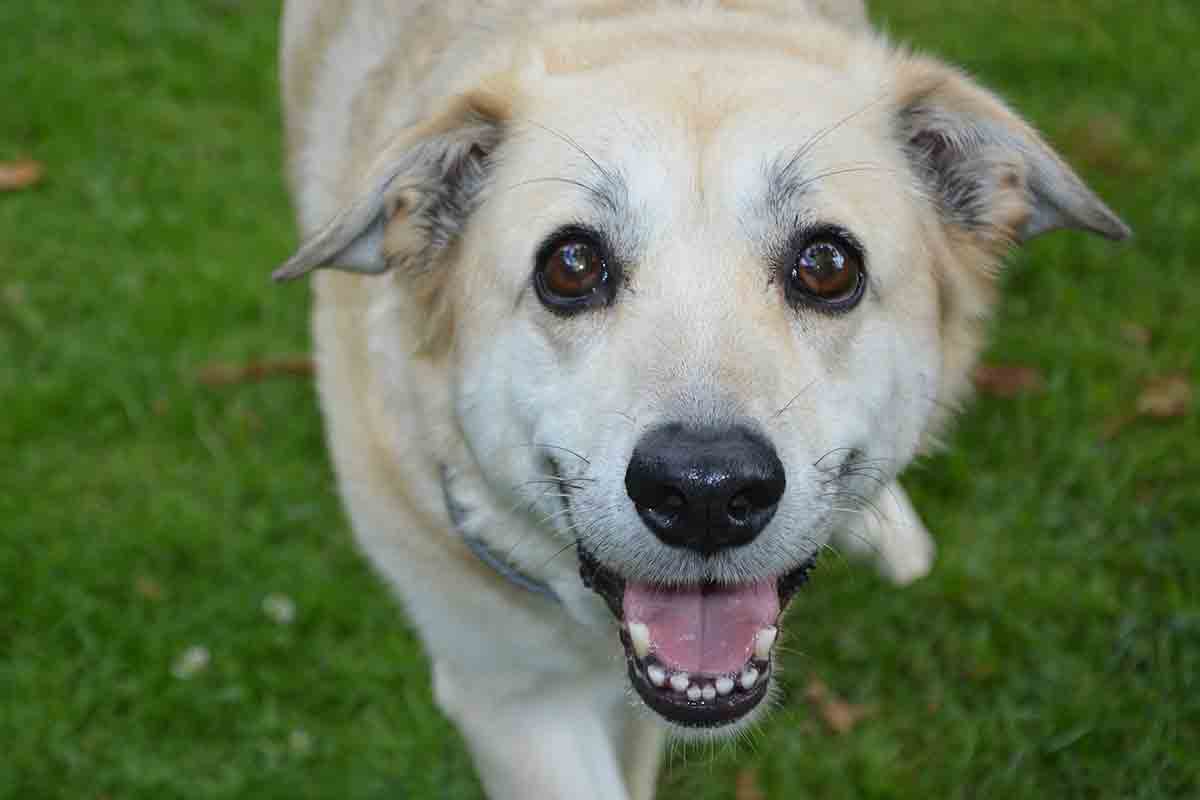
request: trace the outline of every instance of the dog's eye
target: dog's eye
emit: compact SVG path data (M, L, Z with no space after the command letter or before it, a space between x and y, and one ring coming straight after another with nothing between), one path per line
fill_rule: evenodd
M865 286L865 274L861 249L839 233L825 232L806 239L795 252L788 269L786 284L788 298L793 304L802 303L829 311L845 311L855 306L862 297Z
M539 298L551 309L562 312L570 312L609 302L612 298L613 276L605 250L597 237L589 232L571 229L551 238L539 253L534 281Z

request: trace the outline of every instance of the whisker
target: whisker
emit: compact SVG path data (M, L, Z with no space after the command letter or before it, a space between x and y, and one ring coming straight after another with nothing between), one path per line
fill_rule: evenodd
M590 467L591 461L587 458L576 451L570 448L564 446L544 443L538 443L534 442L532 446L542 449L548 449L569 454L580 460Z
M525 120L529 124L542 130L550 134L566 144L586 158L603 178L611 178L611 171L602 166L595 158L572 137L552 127L530 119Z
M886 527L885 516L874 503L863 495L859 493L847 490L837 491L839 492L823 493L820 497L839 501L850 500L852 504L856 507L858 513L862 513L869 510L873 513L878 524L882 527Z
M818 469L827 471L835 468L833 468L820 466L825 459L837 453L846 452L852 452L856 450L856 448L850 447L840 447L829 450L814 462L812 466Z
M560 183L574 186L579 188L598 198L606 198L603 192L598 188L579 180L569 178L554 176L548 176L539 178L529 179L504 187L503 191L506 192L527 186L545 183Z
M631 415L625 412L617 410L608 410L604 411L601 411L602 414L610 414L619 416L626 420L632 424L636 424L636 419Z
M782 408L780 408L774 415L775 418L782 416L795 402L817 383L817 379L815 379L793 396Z
M867 471L849 470L834 478L830 479L830 483L842 480L849 477L858 477L865 478L873 482L880 487L881 490L887 488L889 481L885 478Z
M801 190L821 180L839 175L852 173L877 171L882 172L896 172L896 170L876 165L865 164L858 166L849 166L831 170L812 176L801 182L796 187L796 191Z
M792 656L811 660L812 656L808 653L804 651L786 646L782 644L776 644L774 649L779 653Z
M549 566L552 562L564 553L577 545L577 542L572 541L564 545L541 564L539 570L544 569Z
M570 508L563 508L559 510L542 516L537 521L540 526L548 526L555 521L570 514Z
M858 109L838 120L818 130L805 141L785 165L781 171L785 174L795 169L801 160L812 151L815 146L842 126L847 124L887 98L888 93L884 92L874 98Z
M580 491L584 488L575 484L579 481L585 479L577 479L563 478L559 479L551 478L535 479L513 486L513 491L519 491L527 487L547 485L553 487L571 489L576 491ZM595 479L586 479L590 482L594 482Z
M569 454L582 461L590 467L591 461L575 450L565 446L540 442L532 441L525 443L520 443L509 445L506 449L545 449L552 450Z

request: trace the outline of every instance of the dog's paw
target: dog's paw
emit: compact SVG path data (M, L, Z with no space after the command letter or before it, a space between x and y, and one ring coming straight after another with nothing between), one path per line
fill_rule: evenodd
M897 585L906 585L926 576L932 570L936 553L936 544L918 516L903 488L894 481L880 493L872 507L857 515L847 529L836 535L834 543L838 549L849 555L873 560L880 573Z

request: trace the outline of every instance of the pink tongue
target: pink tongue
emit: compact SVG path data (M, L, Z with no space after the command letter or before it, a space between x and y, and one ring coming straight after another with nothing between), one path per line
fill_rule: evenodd
M693 673L714 674L740 672L752 654L756 632L765 627L775 625L780 609L775 580L728 587L713 586L673 588L656 587L631 581L627 583L623 600L624 617L627 623L640 622L650 629L653 652L666 667Z

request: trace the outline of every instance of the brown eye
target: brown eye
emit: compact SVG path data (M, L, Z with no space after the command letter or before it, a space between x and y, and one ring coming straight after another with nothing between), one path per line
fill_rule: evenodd
M571 312L611 301L613 280L608 260L597 236L587 231L570 229L552 238L540 251L535 274L535 286L542 302L552 309L561 312Z
M845 238L836 234L824 234L808 239L798 248L787 277L787 295L792 304L800 302L830 311L844 311L854 306L861 298L865 284L861 250Z

